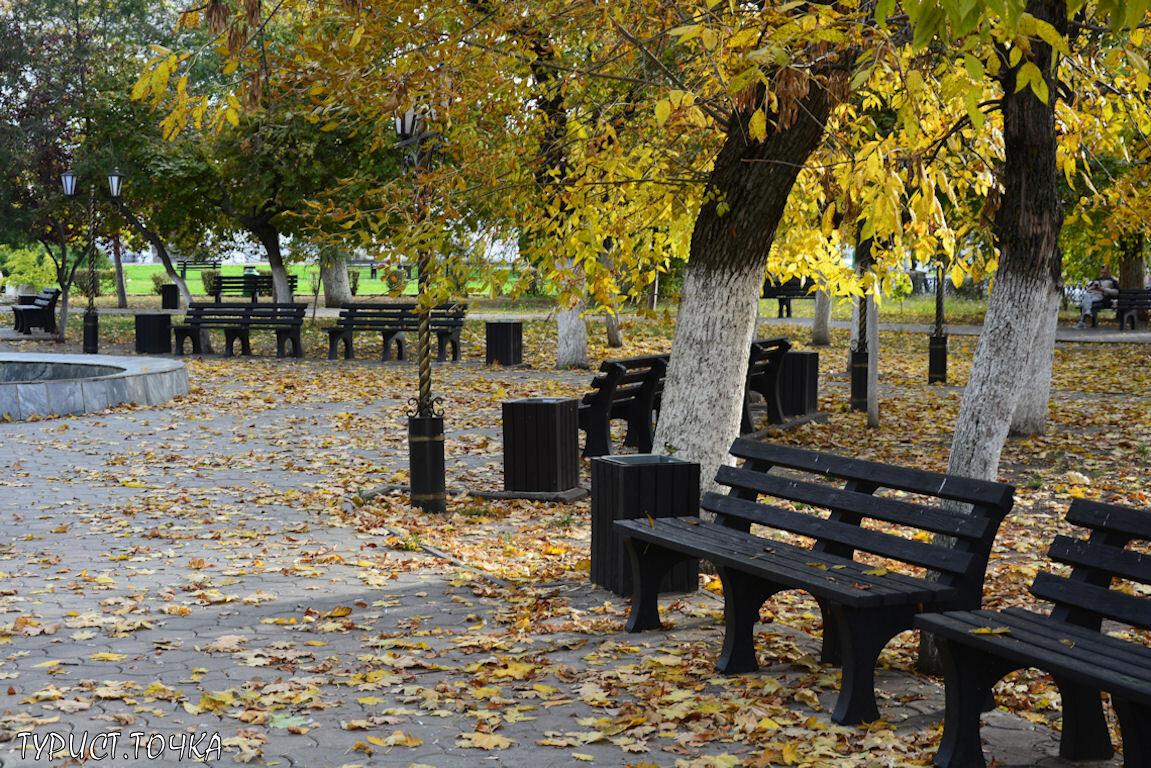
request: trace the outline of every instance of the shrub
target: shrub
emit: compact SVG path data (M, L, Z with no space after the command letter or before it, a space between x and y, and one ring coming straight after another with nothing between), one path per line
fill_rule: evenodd
M200 271L201 280L205 295L214 295L216 291L217 281L220 275L220 270L206 270Z
M0 262L5 276L0 281L0 285L10 285L14 286L27 285L39 291L42 287L56 285L55 267L40 248L14 248L7 246L0 246Z
M95 269L95 281L94 294L89 272L85 267L77 270L73 278L73 286L79 295L85 297L102 295L107 287L111 285L116 277L113 269Z
M157 295L162 295L162 286L168 282L166 272L154 272L151 276L153 287L152 292Z
M360 274L359 270L349 268L348 273L349 286L351 294L354 296L358 293Z
M387 285L388 292L394 295L398 295L407 287L408 279L406 270L400 267L391 267L385 274L384 279Z

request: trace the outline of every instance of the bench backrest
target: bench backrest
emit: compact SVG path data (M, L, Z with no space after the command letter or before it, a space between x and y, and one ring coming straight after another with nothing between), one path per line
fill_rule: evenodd
M650 355L616 360L604 361L600 367L600 374L592 380L592 391L584 396L583 402L590 404L619 402L637 397L659 396L662 392L669 355Z
M1052 617L1074 624L1099 630L1104 618L1151 631L1151 554L1144 554L1128 548L1133 543L1141 543L1144 550L1151 544L1151 509L1143 510L1077 498L1072 503L1066 516L1067 521L1091 531L1087 540L1056 535L1048 554L1052 561L1071 566L1070 574L1063 576L1048 572L1038 573L1029 591L1036 597L1054 603ZM1137 595L1111 588L1125 583L1137 585L1143 594Z
M216 277L215 294L237 292L246 294L255 292L266 295L271 294L273 290L273 276L265 274L249 275L228 276L223 275ZM289 274L288 279L290 290L295 293L298 283L297 275Z
M752 341L747 377L749 381L770 372L777 370L784 355L791 347L790 342L784 337L769 338Z
M61 292L59 288L43 288L39 294L33 299L33 305L45 309L54 309Z
M418 321L417 305L412 303L385 303L381 304L359 303L345 303L341 309L337 324L354 326L358 323L367 323L392 326L408 330L414 330ZM466 302L453 302L433 306L430 311L430 317L433 327L462 326L466 315L467 306Z
M1151 307L1151 288L1147 289L1120 289L1117 299L1117 307L1121 309L1145 309Z
M236 303L192 303L188 307L184 322L191 325L216 323L241 325L255 321L256 323L293 325L302 324L306 311L307 305L303 303L272 303L258 304Z
M710 492L702 500L703 508L715 513L720 523L747 531L752 523L814 539L811 549L843 557L854 557L857 550L938 573L942 583L958 588L960 596L957 607L978 607L992 542L1002 520L1013 504L1014 487L1009 485L890 465L739 438L733 443L731 454L746 461L742 467L721 466L715 480L731 489L728 495ZM968 513L940 503L945 500L972 506ZM953 539L954 547L936 540L935 533ZM760 496L774 497L760 502Z
M773 278L765 280L760 298L794 297L808 296L811 282L804 283L800 278L794 277L780 283Z

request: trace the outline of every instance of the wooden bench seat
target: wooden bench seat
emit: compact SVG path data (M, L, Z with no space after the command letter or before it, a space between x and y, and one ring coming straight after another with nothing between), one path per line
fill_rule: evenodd
M223 330L225 335L224 356L233 356L236 340L240 342L242 355L251 356L250 334L254 329L275 331L277 343L277 357L287 357L289 343L292 357L300 358L304 356L301 335L301 331L307 305L303 303L268 303L264 304L226 303L194 303L189 305L187 313L182 323L173 327L177 353L184 355L184 340L191 340L193 354L202 354L201 332L208 330Z
M21 302L13 307L14 323L14 330L24 334L31 334L33 328L41 328L47 333L57 333L55 309L61 290L54 288L43 288L39 294L30 297L28 303Z
M416 303L397 304L346 303L342 307L336 325L325 328L329 335L328 359L336 359L339 348L342 343L345 360L354 358L353 336L356 331L380 332L383 345L382 360L391 360L391 346L395 344L397 361L406 359L405 332L418 333L419 317ZM430 309L430 332L436 336L438 362L444 362L450 346L452 361L460 361L460 336L467 310L467 303L443 303Z
M917 613L979 607L991 545L1002 519L1013 504L1012 486L741 439L734 441L730 453L745 462L742 467L720 467L715 480L730 489L729 494L705 493L700 506L716 518L689 517L615 521L616 532L626 539L635 584L627 629L632 632L659 628L658 588L667 570L687 558L704 558L714 563L724 588L725 637L716 668L729 675L758 670L753 634L763 602L782 590L802 589L817 599L823 616L823 661L843 664L841 692L832 718L839 723L854 724L878 718L873 686L875 665L882 648L897 634L910 628ZM970 514L945 509L942 501L974 505ZM935 533L954 538L955 548L934 542ZM796 534L812 539L808 547L784 540ZM913 533L931 534L923 541Z
M1062 697L1063 719L1060 754L1070 760L1104 760L1114 754L1099 692L1109 692L1122 730L1125 766L1151 768L1151 647L1102 633L1105 620L1145 631L1151 629L1151 555L1145 552L1151 542L1151 512L1076 498L1067 514L1067 521L1091 531L1087 540L1058 535L1049 549L1050 560L1071 567L1069 575L1040 572L1029 589L1034 597L1054 604L1049 615L1017 608L1000 611L968 610L917 617L916 626L936 637L943 657L946 687L946 708L943 737L935 762L944 768L982 768L985 764L980 739L980 716L997 681L1015 669L1035 667L1051 674ZM1127 548L1138 541L1144 553Z

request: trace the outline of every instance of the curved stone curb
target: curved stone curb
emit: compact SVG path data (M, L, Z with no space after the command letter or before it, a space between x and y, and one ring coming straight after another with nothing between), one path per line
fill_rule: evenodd
M0 353L0 416L12 421L24 420L34 417L89 413L129 402L145 405L157 405L190 391L185 363L176 360L126 356L14 353Z

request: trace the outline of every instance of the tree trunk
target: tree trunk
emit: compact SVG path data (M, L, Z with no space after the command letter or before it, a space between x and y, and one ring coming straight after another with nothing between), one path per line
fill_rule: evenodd
M128 307L121 249L121 240L118 232L112 237L114 271L115 273L115 284L117 299L117 306L122 309Z
M586 305L581 299L571 307L557 311L557 344L556 367L561 369L574 368L585 369L589 367L587 326L582 314Z
M604 316L605 333L607 338L607 343L610 348L621 348L624 343L619 321L618 314L613 310L608 309Z
M870 295L866 299L868 354L867 398L867 420L868 426L874 428L879 426L878 369L879 356L878 351L878 317L877 304L874 296Z
M119 212L124 216L126 221L144 237L159 257L169 281L177 285L180 294L186 306L191 303L192 297L184 279L176 272L169 253L163 240L153 231L149 228L120 200L116 200L115 204Z
M293 299L280 246L280 234L278 228L266 220L262 219L255 221L247 216L242 221L263 246L268 257L272 278L274 302L290 303Z
M1005 159L1003 175L1004 189L994 226L1001 259L955 429L948 469L950 473L982 479L996 479L1002 449L1012 424L1022 389L1035 383L1026 380L1026 365L1041 322L1049 322L1049 296L1059 281L1062 260L1057 241L1064 216L1057 188L1054 105L1057 88L1051 47L1035 40L1031 47L1031 60L1045 77L1051 97L1048 104L1037 99L1030 86L1015 91L1017 68L1005 68L1001 76L1003 88L1002 106ZM1053 25L1060 34L1067 34L1066 4L1061 0L1029 0L1025 9L1034 16Z
M351 291L348 273L346 255L341 252L320 255L320 267L321 281L323 285L324 303L325 307L339 307L354 300Z
M815 301L814 316L811 335L811 345L816 346L826 346L830 344L830 322L832 305L830 296L825 290L818 290L815 295Z
M1049 408L1055 341L1062 290L1057 286L1051 286L1039 314L1034 340L1030 346L1023 374L1020 380L1020 399L1014 414L1009 432L1010 436L1040 435L1045 433Z
M1127 232L1120 236L1119 241L1121 256L1118 273L1120 288L1131 290L1144 288L1146 279L1145 270L1145 262L1143 257L1144 243L1144 236L1142 232Z
M743 387L763 276L770 247L798 171L821 140L830 102L827 92L812 78L796 90L799 104L783 105L796 110L785 119L775 112L767 116L768 133L761 143L750 138L750 110L731 113L726 139L714 164L694 228L655 442L655 450L664 450L700 464L702 486L709 486L719 466L727 462L730 443L738 434Z

